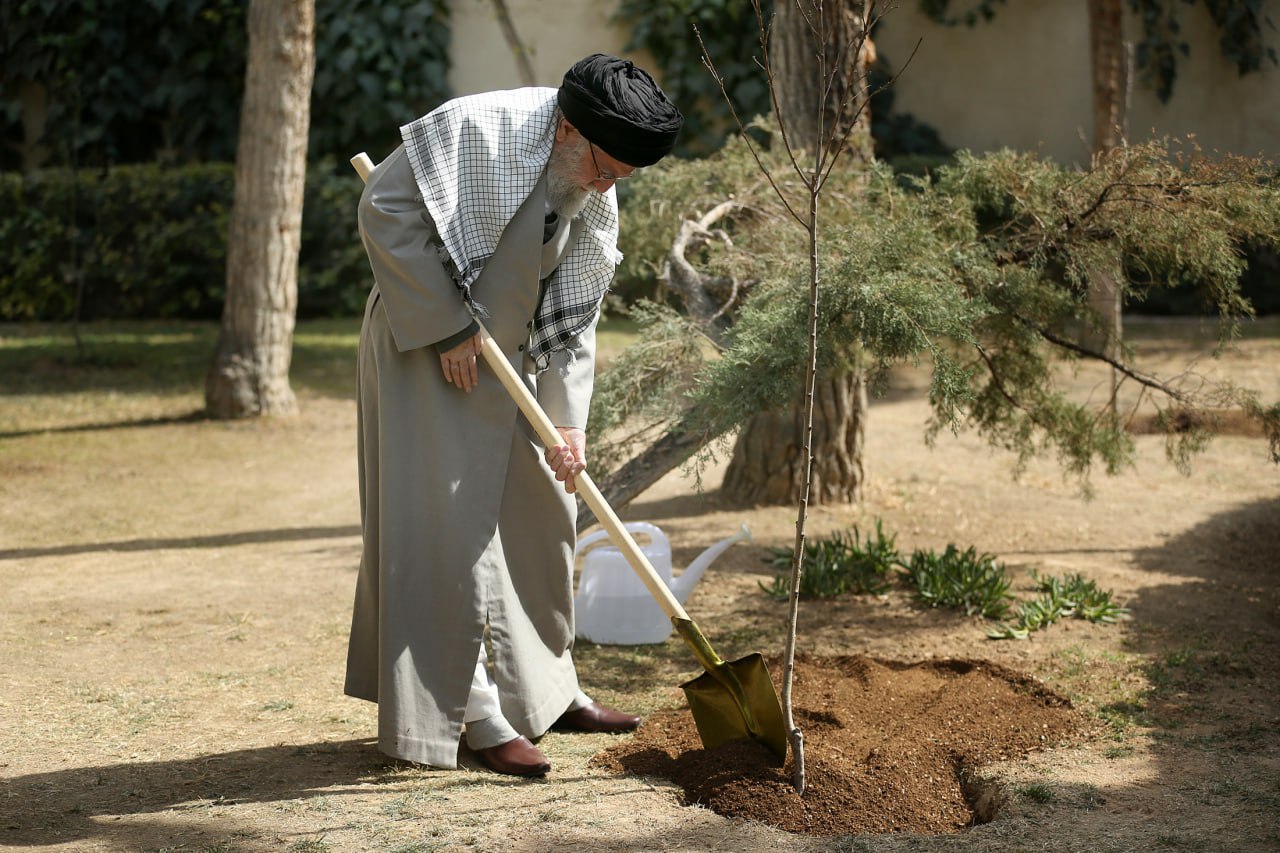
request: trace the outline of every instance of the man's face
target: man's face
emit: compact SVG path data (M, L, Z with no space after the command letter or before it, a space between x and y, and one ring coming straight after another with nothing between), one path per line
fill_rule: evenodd
M547 202L556 213L570 219L574 218L581 212L591 191L590 186L584 186L580 171L580 158L585 148L585 139L579 136L574 140L563 142L557 140L553 148L547 171Z
M628 179L634 175L636 169L612 157L588 140L587 147L591 160L591 186L601 193L605 192L618 181Z
M636 169L613 158L590 142L563 118L557 128L555 142L549 166L548 183L548 196L553 208L563 215L574 216L580 211L590 191L605 193L619 180L631 177Z

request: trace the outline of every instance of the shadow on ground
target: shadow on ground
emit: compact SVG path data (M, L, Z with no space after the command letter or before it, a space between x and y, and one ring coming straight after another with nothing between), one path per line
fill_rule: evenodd
M426 777L439 800L450 801L450 790L483 786L490 789L535 787L546 796L539 803L559 801L559 789L548 781L495 775L482 770L477 757L461 746L458 771L435 770L392 759L379 751L373 738L252 748L171 761L137 762L72 768L0 780L0 850L65 844L71 849L198 849L271 851L296 838L288 849L329 849L325 836L350 830L367 834L373 824L422 819L430 826L429 814L396 814L387 794L421 791ZM235 806L270 804L284 812L295 811L301 802L313 803L305 822L282 819L273 827L264 827L260 818L240 818ZM481 809L451 807L451 816L480 815L512 808L499 794ZM382 797L371 821L367 803L334 804L340 797L365 798ZM629 786L610 793L621 797L642 790ZM559 776L556 783L581 781L581 777ZM162 840L173 840L176 846L156 848Z
M22 438L40 435L66 433L98 432L113 430L175 425L201 422L209 419L204 410L195 410L188 413L170 416L144 418L111 422L103 422L32 428L23 430L0 431L0 439Z
M98 552L133 552L159 550L220 548L239 545L352 537L360 535L361 531L357 525L339 525L273 529L190 537L148 538L67 545L0 550L0 560L10 560L57 556L68 556Z
M1138 569L1179 579L1174 582L1142 587L1128 603L1134 617L1126 635L1130 648L1146 657L1145 672L1151 685L1142 703L1130 710L1140 722L1156 725L1168 733L1167 741L1182 741L1193 747L1218 751L1270 753L1280 759L1280 692L1274 688L1280 676L1280 660L1275 651L1280 642L1280 499L1274 498L1240 506L1213 516L1156 547L1140 550L1133 556ZM1280 785L1273 784L1271 794L1280 815Z
M211 809L249 802L267 802L350 793L357 784L382 781L395 769L370 740L284 745L234 751L171 761L131 763L72 768L17 777L3 781L3 800L24 806L21 810L4 809L9 816L0 827L0 846L33 846L93 839L108 840L124 849L141 849L130 844L130 834L139 833L153 845L154 832L133 822L113 828L112 823L123 817L174 810L189 812L195 824L208 817Z

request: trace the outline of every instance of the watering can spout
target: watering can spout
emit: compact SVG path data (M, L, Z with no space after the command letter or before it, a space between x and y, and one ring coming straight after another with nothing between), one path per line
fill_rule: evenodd
M737 533L711 546L701 554L677 577L672 580L669 585L673 594L683 607L694 587L701 579L708 567L713 562L730 547L740 541L751 541L751 534L747 525L743 524Z

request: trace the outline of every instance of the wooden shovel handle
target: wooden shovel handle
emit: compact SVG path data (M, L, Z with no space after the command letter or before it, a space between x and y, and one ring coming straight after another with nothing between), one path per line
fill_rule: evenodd
M689 620L687 613L643 553L630 533L614 512L587 472L583 471L575 476L575 485L585 502L666 614L672 619ZM482 323L479 330L483 341L482 356L547 447L564 444L563 438Z
M373 162L366 152L361 152L351 158L349 162L357 172L363 181L367 183L368 178L374 167Z
M656 570L647 559L632 536L614 512L587 472L583 471L574 478L578 492L657 602L671 619L690 622L688 615ZM477 318L483 343L482 356L547 447L563 444L563 438L482 323ZM349 161L365 182L375 166L367 154L362 152Z

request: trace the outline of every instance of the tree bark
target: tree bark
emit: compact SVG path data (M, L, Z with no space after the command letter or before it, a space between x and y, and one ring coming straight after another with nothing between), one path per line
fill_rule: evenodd
M1126 120L1124 93L1125 71L1121 0L1088 0L1091 64L1093 119L1093 151L1095 155L1109 150L1120 144Z
M815 390L815 409L813 433L813 477L809 495L809 503L846 503L860 501L865 477L863 456L867 399L865 375L860 370L846 370L818 380ZM751 420L740 433L724 478L723 491L734 499L749 504L783 504L793 501L803 486L804 471L803 446L804 428L802 406L795 404L785 409L762 413Z
M296 414L297 402L288 380L297 297L297 270L306 161L310 95L314 71L314 0L251 0L248 19L248 60L235 174L235 192L229 227L225 302L219 341L206 381L206 409L211 416L221 418Z
M624 506L667 474L685 462L707 442L706 435L688 430L682 420L643 452L600 480L597 485L606 502L615 509ZM581 533L597 521L593 512L579 496L576 530Z
M778 101L777 118L784 127L790 144L796 149L812 151L816 140L822 139L828 148L848 134L853 156L869 161L871 152L870 113L864 106L867 97L866 70L873 43L863 33L869 4L863 0L789 0L777 3L769 49ZM815 27L819 15L825 21L826 45L815 44Z
M814 0L778 3L769 51L779 98L778 108L791 147L813 151L818 139L829 149L846 139L854 157L865 163L871 162L870 114L867 105L866 74L871 42L863 34L868 4L859 0L819 3ZM737 440L721 491L730 499L749 504L786 504L800 501L804 482L803 435L803 397L798 397L786 410L760 413L744 427ZM819 380L814 418L813 475L809 504L859 501L863 484L866 393L864 374L857 368ZM812 22L824 14L829 35L821 55L817 55ZM842 168L861 168L846 159ZM824 81L835 72L835 79L828 88Z
M1126 93L1127 76L1126 53L1123 41L1121 0L1088 0L1093 123L1093 157L1095 161L1122 143L1126 134ZM1099 315L1101 322L1099 329L1086 329L1082 342L1118 361L1123 335L1121 269L1094 268L1090 274L1089 306ZM1110 409L1112 416L1116 417L1116 396L1120 379L1114 368L1112 372Z

